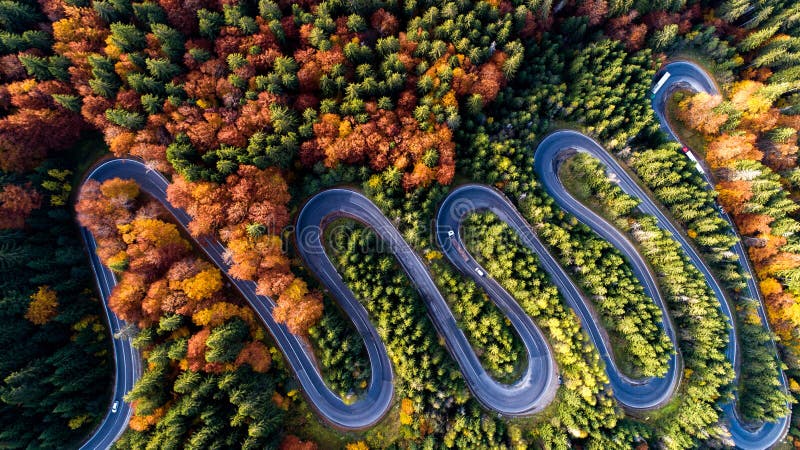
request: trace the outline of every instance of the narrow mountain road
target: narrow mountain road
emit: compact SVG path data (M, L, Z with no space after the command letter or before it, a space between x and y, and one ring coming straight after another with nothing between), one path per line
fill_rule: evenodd
M486 407L508 417L527 416L542 410L552 401L559 384L552 353L540 330L512 297L493 280L476 272L477 264L464 250L459 238L452 239L446 230L460 231L460 223L470 211L492 210L517 230L524 242L537 252L546 269L573 307L589 311L590 305L581 295L579 290L541 243L507 198L494 189L479 185L468 185L453 192L445 201L439 211L439 240L448 258L463 271L477 280L512 323L525 346L528 364L520 379L509 385L497 382L486 372L438 290L425 265L390 222L370 200L355 191L334 189L319 193L306 203L298 216L296 241L299 252L312 272L316 274L352 321L365 343L372 368L372 378L366 392L351 404L346 404L325 385L307 345L272 319L273 302L268 297L255 295L255 283L228 278L251 305L282 351L311 404L324 419L343 430L368 428L382 418L392 404L393 390L391 364L381 341L365 310L342 280L327 256L321 239L325 224L337 217L351 217L368 225L386 242L426 302L433 322L459 366L473 394ZM142 190L161 202L185 229L191 219L185 212L170 205L166 199L167 180L159 173L149 170L142 162L132 159L115 159L102 163L87 177L101 182L113 178L134 179ZM630 380L618 373L609 352L605 351L614 390L619 389L623 403L632 409L646 409L660 406L675 388L674 377L667 379ZM101 435L115 438L124 430L130 413L123 401L117 413L110 413L86 448L93 447ZM137 365L138 353L118 353L118 379L132 384L141 372L131 370ZM225 249L221 243L211 238L195 242L217 266L227 273L228 266L223 257ZM98 272L105 275L98 280L105 303L115 282L112 274L94 255L92 262ZM605 332L594 322L590 313L582 314L598 347L610 349ZM130 388L130 384L117 384L114 398L119 399ZM91 235L83 229L88 249L94 249ZM130 347L130 341L116 341ZM117 319L108 311L113 323ZM115 331L122 325L114 325Z
M667 115L667 103L672 93L681 89L719 95L719 91L712 77L697 64L687 61L677 61L668 64L657 73L655 80L659 79L668 72L670 76L652 98L653 109L664 131L676 141L682 142L670 125ZM735 402L730 402L721 406L729 421L729 430L736 445L743 449L764 449L774 445L785 438L790 426L790 414L773 423L755 424L745 423L738 414ZM737 231L738 242L732 247L748 277L747 284L747 297L757 300L757 311L763 327L770 329L756 275L751 266L748 254ZM709 274L706 278L720 301L721 308L728 318L731 325L729 333L729 346L726 353L736 371L737 379L739 374L740 358L734 320L731 311L731 306L717 282ZM706 189L714 189L713 179L705 167L701 174L706 183ZM780 379L783 390L788 392L788 383L785 375L781 370ZM733 230L737 230L730 216L726 213L719 213L722 218L728 222Z
M572 196L566 189L558 176L558 167L563 158L576 151L587 152L602 160L608 166L608 161L604 160L608 155L605 149L597 143L581 133L566 130L549 134L538 146L534 158L534 168L537 178L559 207L572 214L580 221L620 251L628 262L634 274L644 288L645 292L661 310L661 326L677 349L677 342L675 329L653 273L632 242L615 227ZM592 314L591 305L586 299L579 303L580 292L567 297L570 305L579 314L583 325L596 345L605 364L615 396L620 403L630 409L653 409L665 405L671 398L682 378L682 366L677 352L670 357L667 374L662 377L644 380L631 380L619 371L614 362L610 343ZM623 184L634 184L619 166L609 168ZM649 201L649 197L644 197L643 202Z
M361 429L370 427L380 420L392 404L393 389L391 364L382 342L368 320L366 311L357 303L342 305L364 340L371 365L371 378L365 393L355 403L347 404L328 388L317 369L315 359L305 341L290 333L284 325L276 323L271 316L275 305L271 298L256 295L255 283L227 277L231 283L248 302L274 339L310 401L311 406L332 425L344 429ZM82 448L105 448L118 437L127 426L130 413L129 406L121 400L141 374L141 364L138 352L133 349L129 340L114 339L114 345L124 347L126 351L116 350L117 372L113 401L120 401L118 412L109 413L100 426ZM168 182L160 173L150 170L140 161L133 159L113 159L101 164L90 173L87 179L101 182L113 178L134 179L143 191L159 201L173 216L185 230L191 219L185 211L174 207L165 199ZM91 256L91 262L98 276L100 292L112 326L112 333L116 333L123 325L108 307L108 300L111 290L116 282L110 270L102 265L94 253L94 241L88 231L82 227L82 232ZM229 267L224 258L225 247L215 239L201 239L195 243L226 275Z
M107 413L104 419L87 442L80 447L84 449L94 449L109 448L119 437L126 428L132 414L131 406L121 398L133 388L135 381L142 375L141 358L138 351L134 348L130 337L121 337L112 339L113 355L115 359L115 375L112 399L112 406ZM116 336L127 329L127 325L117 317L109 307L107 301L116 282L113 272L101 263L95 251L96 247L94 238L85 228L81 228L81 233L87 247L96 283L100 292L106 316L112 336ZM117 405L116 411L113 411L113 404Z
M301 210L296 224L298 250L309 268L336 297L340 305L359 302L341 279L336 269L325 254L321 237L325 222L341 217L356 219L373 229L400 264L418 291L438 332L444 339L446 346L458 364L471 391L484 406L508 417L529 415L542 410L553 400L556 390L555 364L550 350L543 336L531 319L511 296L495 285L490 295L500 309L510 320L526 349L528 365L518 381L511 385L504 385L494 380L485 370L437 287L427 267L394 226L370 200L358 192L344 189L331 189L320 193L311 198Z
M509 320L524 344L528 363L519 380L509 385L497 382L485 371L423 262L379 209L360 193L346 189L330 189L309 199L298 214L296 239L297 249L309 268L327 288L362 337L371 365L371 380L365 392L354 403L346 404L326 386L307 344L272 319L273 300L255 294L255 283L227 277L252 307L279 346L312 407L328 422L341 429L366 429L380 420L392 405L394 390L391 362L375 327L370 322L367 312L344 283L325 252L322 238L324 227L334 219L347 216L371 227L390 249L419 292L438 331L461 370L473 395L487 408L509 417L532 415L550 404L558 387L557 367L543 334L512 297L477 264L461 242L460 225L471 211L492 211L513 228L526 246L533 250L568 304L575 310L604 361L612 389L619 402L630 411L655 409L668 402L677 388L682 370L679 354L672 355L666 376L634 380L618 371L608 339L590 303L507 198L489 186L470 184L455 189L443 202L437 216L437 239L446 256L461 272L477 281ZM654 276L632 243L614 227L568 194L557 175L557 166L564 152L585 151L600 159L616 177L625 192L642 200L639 209L656 217L660 226L672 234L721 300L720 306L733 325L731 308L721 287L696 251L640 187L598 143L575 131L560 131L547 136L536 150L534 171L556 202L617 248L625 256L645 290L662 312L661 326L675 345L675 332ZM128 338L113 339L117 370L113 401L118 403L117 411L109 414L82 448L107 448L125 430L132 411L122 398L141 374L141 359ZM191 218L183 210L173 207L166 199L167 179L135 159L112 159L97 166L86 179L101 181L117 177L136 180L142 190L161 202L185 230ZM789 419L755 428L748 427L736 416L734 404L724 405L734 441L739 448L765 448L784 438ZM126 327L108 308L108 296L116 283L113 274L95 256L95 243L89 231L82 229L113 334ZM698 90L714 86L678 62L664 93L683 82ZM226 275L229 267L223 256L226 248L215 239L200 239L195 242ZM738 351L735 330L732 326L728 356L737 368ZM655 96L654 107L663 124L665 97ZM748 283L754 298L760 298L754 280ZM739 246L743 263L751 274L743 248ZM767 326L762 307L758 311Z

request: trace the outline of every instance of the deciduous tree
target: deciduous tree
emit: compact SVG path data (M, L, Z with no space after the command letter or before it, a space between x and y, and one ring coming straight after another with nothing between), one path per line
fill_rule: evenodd
M51 320L58 312L58 301L56 292L52 290L49 286L40 286L37 291L31 295L31 301L25 314L25 318L37 325L43 325Z
M25 220L32 211L40 206L41 202L41 195L35 190L28 185L24 187L12 184L5 184L0 192L0 229L21 228L25 226Z

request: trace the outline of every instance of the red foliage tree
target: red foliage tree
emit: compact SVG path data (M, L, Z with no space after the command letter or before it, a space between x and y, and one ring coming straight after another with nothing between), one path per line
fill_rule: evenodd
M284 438L279 447L279 450L317 450L317 445L312 441L302 441L297 437L293 435L289 434Z
M257 341L253 341L246 344L242 349L236 359L235 365L249 364L255 372L264 373L268 371L271 365L271 356L269 350L262 342Z
M49 151L68 148L76 142L85 126L80 116L53 101L52 95L71 93L71 89L63 83L54 81L38 83L31 79L8 84L11 104L17 108L12 114L0 119L0 169L7 171L25 171L37 166Z
M480 66L479 73L477 80L473 86L472 92L480 95L485 104L494 100L505 83L506 79L501 69L503 64L507 57L503 51L498 51L493 54L491 60Z
M594 26L600 24L608 12L608 4L606 0L583 0L578 7L578 15L588 16L590 25Z
M148 326L149 322L143 322L144 317L142 313L141 303L147 292L146 278L140 274L129 272L125 272L122 276L119 282L112 292L109 301L109 305L116 315L127 322L137 323L141 326Z
M648 29L646 24L642 23L635 23L635 19L639 18L639 14L637 10L632 10L626 14L609 20L606 26L606 34L610 37L624 42L628 50L633 51L639 50L643 45Z
M39 207L41 203L41 195L35 190L31 188L29 184L24 187L12 184L8 184L3 186L0 192L0 229L19 228L24 227L26 219L31 211Z
M399 23L396 17L382 8L381 8L371 15L371 26L383 36L392 35L396 34L399 27Z

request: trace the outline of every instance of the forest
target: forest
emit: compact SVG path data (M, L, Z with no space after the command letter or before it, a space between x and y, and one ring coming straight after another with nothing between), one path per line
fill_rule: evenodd
M135 412L116 448L436 448L630 448L641 444L674 449L729 444L719 405L732 395L733 370L723 356L728 333L714 296L673 239L637 210L590 158L572 158L560 172L568 187L632 238L656 272L678 332L685 368L681 388L669 406L644 417L626 416L609 391L597 352L533 255L508 226L490 214L475 214L466 224L468 250L515 298L546 334L563 377L555 402L542 413L526 419L503 420L480 407L438 336L417 293L391 254L381 253L371 230L351 220L328 228L328 253L380 332L394 366L396 405L376 428L345 434L319 422L258 317L190 240L212 237L225 244L232 278L255 281L258 293L275 300L274 318L308 341L330 388L348 402L359 397L371 374L363 345L350 322L296 254L291 223L305 199L325 188L344 185L360 189L386 214L428 266L481 363L494 378L510 383L527 363L518 336L482 290L443 259L431 226L439 204L453 186L471 181L492 185L508 196L574 280L594 303L624 373L635 377L664 374L672 345L658 326L659 314L618 251L552 203L531 169L537 143L551 131L568 127L587 133L626 164L685 231L735 301L744 362L738 386L741 412L749 421L774 420L784 414L786 396L776 387L776 371L786 366L792 397L800 394L800 277L798 131L800 127L800 6L789 0L566 0L404 0L227 0L2 0L0 4L0 284L6 356L0 364L0 448L77 448L108 411L114 362L110 334L77 227L87 227L97 239L99 257L118 277L109 308L128 323L147 370L126 398ZM712 73L721 90L719 97L680 91L670 100L670 120L711 172L717 190L706 190L693 165L659 128L649 103L653 78L663 63L675 59L696 60ZM126 179L81 184L87 169L101 157L136 157L171 180L167 199L193 218L186 234L160 206ZM736 238L716 205L732 216L758 278L782 360L767 352L770 336L757 321L753 300L741 294L747 278L730 249ZM800 442L796 418L788 441Z
M0 277L3 326L0 338L5 354L0 365L0 424L0 442L9 448L55 448L80 442L106 412L109 387L108 381L113 362L104 312L93 289L93 276L86 260L67 200L73 183L76 160L90 156L91 152L84 148L74 148L75 158L55 157L47 159L36 170L26 174L2 174L0 234Z
M769 341L769 337L759 324L753 304L755 300L740 295L735 298L740 339L743 349L742 374L740 382L741 398L739 407L742 414L750 420L774 420L786 413L786 400L780 391L777 374L778 366L768 347L764 344ZM599 161L585 154L577 156L573 176L586 180L590 187L587 197L597 199L599 209L610 216L627 219L623 222L630 224L627 229L633 239L639 242L647 253L657 256L665 244L658 244L658 238L665 233L654 228L652 216L637 217L630 208L623 205L631 203L631 198L608 179ZM666 275L662 276L667 291L686 296L687 290L678 291L669 288L669 284L674 283L678 277L672 272L668 271L664 262L656 263L651 256L651 264ZM651 168L646 161L637 166L641 173L650 173ZM723 222L719 233L729 234L727 223ZM685 201L674 201L676 210L679 206L692 206ZM717 270L728 269L728 262L722 261ZM672 198L662 190L659 196L662 200ZM692 186L689 180L684 180L683 186ZM693 276L697 277L698 271L689 269ZM671 155L680 155L673 147ZM729 245L719 249L717 253L722 253ZM694 238L706 242L698 234ZM706 211L706 217L711 217L713 213ZM705 296L712 296L711 292L706 292ZM677 161L685 162L684 157ZM663 149L665 153L671 150ZM736 292L732 287L730 292Z

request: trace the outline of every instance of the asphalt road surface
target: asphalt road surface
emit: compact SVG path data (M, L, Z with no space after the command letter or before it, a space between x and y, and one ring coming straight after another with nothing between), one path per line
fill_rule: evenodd
M479 185L467 185L456 190L445 200L438 214L438 238L446 255L460 269L479 283L511 321L526 348L528 365L519 380L509 385L499 383L487 374L438 290L425 265L390 222L369 199L352 190L334 189L317 194L306 203L298 216L296 241L299 252L312 272L316 274L352 321L364 340L372 367L372 379L365 393L352 404L346 404L327 388L317 370L313 355L304 343L272 320L271 312L274 305L268 297L255 295L255 283L230 279L255 310L285 355L311 404L330 423L344 429L367 428L382 418L391 404L393 392L391 365L382 343L365 310L343 282L325 253L321 238L324 226L336 217L352 217L370 226L387 244L426 302L429 314L452 355L459 365L470 389L484 406L508 417L525 416L543 410L552 400L559 384L552 353L541 332L513 298L492 279L477 272L478 265L464 249L460 239L460 224L468 212L480 210L492 210L509 223L538 255L558 286L576 308L591 308L578 289L541 243L507 198L494 189ZM116 177L136 180L143 190L161 202L185 228L191 220L185 211L172 207L166 200L167 180L138 161L131 159L116 159L100 164L88 178L100 181ZM645 409L659 406L668 395L663 390L674 390L674 382L665 379L630 380L618 374L607 351L613 379L622 393L630 393L623 403L628 407ZM127 405L122 401L118 412L110 414L87 445L96 445L101 435L112 441L124 430L130 413ZM132 352L119 357L115 400L127 392L139 373L130 370L137 365L138 355ZM225 249L219 241L207 239L197 243L222 270L229 268L223 257ZM105 301L114 285L113 275L93 256L92 263L103 276L98 279ZM600 345L609 348L607 338L587 313L586 320ZM93 240L85 229L88 249L93 250ZM115 344L130 347L130 341L115 340ZM115 332L122 325L111 325ZM112 324L116 319L109 310Z
M560 131L547 136L538 146L534 158L534 168L538 179L560 207L572 214L601 237L609 242L623 254L646 293L661 310L661 326L673 344L673 350L677 348L675 330L655 277L648 265L630 240L615 227L569 194L558 176L558 166L563 159L576 151L588 152L607 163L607 153L603 147L584 135L574 131ZM619 371L614 361L610 343L606 334L599 324L590 302L576 288L565 298L579 316L584 328L590 336L606 365L606 370L615 396L620 403L629 409L653 409L664 405L670 400L682 377L682 366L678 353L674 352L669 361L667 374L662 377L654 377L643 380L631 380ZM636 184L627 178L627 174L619 168L615 173L623 184Z
M119 437L126 428L132 414L132 410L129 404L123 401L122 397L133 388L134 383L142 375L141 359L138 351L133 347L130 337L112 338L112 343L115 360L115 377L113 389L112 405L117 402L117 411L113 412L110 406L106 416L94 433L80 448L85 449L109 448ZM126 328L126 324L117 317L107 306L107 301L116 282L112 272L101 263L95 251L96 247L93 237L86 228L81 228L81 233L88 250L96 282L102 298L107 319L112 335L116 335Z
M339 217L349 217L368 225L391 251L416 288L427 307L431 319L450 352L458 364L469 387L477 399L486 407L506 416L521 416L533 414L547 406L555 396L557 385L552 354L543 336L531 319L512 298L495 284L489 292L495 302L510 320L526 348L528 365L519 380L511 385L500 384L486 372L434 282L426 266L393 225L369 199L357 192L345 189L332 189L317 194L308 201L300 212L296 225L298 250L308 267L335 296L340 305L359 302L347 287L326 255L320 234L326 222Z
M319 373L313 353L306 342L289 332L284 325L276 323L272 318L272 310L275 305L271 298L255 294L255 283L227 277L231 283L249 303L274 338L277 345L284 355L311 404L321 416L333 425L345 429L363 429L374 425L388 410L392 403L393 389L391 364L382 342L368 320L366 312L357 302L342 305L346 313L350 316L365 342L371 365L371 380L364 394L352 404L347 404L327 387ZM117 413L109 413L99 427L82 448L106 448L126 429L130 414L129 405L121 400L141 374L141 363L138 353L132 348L130 340L114 339L117 368L113 401L120 401ZM87 179L102 181L113 178L133 179L139 184L142 190L161 202L185 229L191 219L186 212L171 205L166 199L167 180L160 173L148 169L142 162L132 159L115 159L103 163L91 172ZM125 326L107 306L111 289L116 283L112 273L100 263L94 252L94 241L87 230L82 229L93 267L98 275L97 279L113 334ZM196 243L214 263L227 274L228 265L223 256L225 249L219 241L211 239L202 239Z
M655 80L659 80L665 72L670 72L670 77L652 99L653 109L664 131L676 141L681 142L666 118L666 105L671 93L681 89L718 95L719 91L713 79L699 66L689 61L677 61L668 64L657 73ZM755 424L746 423L739 417L734 400L721 406L729 421L729 430L736 446L745 449L762 449L770 447L782 440L786 435L790 426L790 414L773 423ZM716 281L705 268L704 275L720 301L721 308L727 317L731 326L729 333L729 346L726 353L736 371L737 379L739 374L740 356L734 321L731 314L731 306ZM748 297L757 300L757 311L763 326L769 330L769 325L755 274L750 264L748 255L737 232L738 241L733 248L746 272L749 276L747 283ZM700 162L704 169L701 175L706 182L706 189L714 189L714 184L707 167ZM728 213L718 214L730 224L733 230L737 229ZM786 375L780 372L780 380L784 391L788 389ZM676 237L682 235L673 233Z
M666 376L634 380L622 375L615 364L608 339L589 302L506 197L489 186L467 184L453 191L444 201L437 216L437 239L445 255L460 271L474 279L507 316L525 346L528 364L519 380L510 385L499 383L487 374L434 283L424 263L389 221L369 199L352 190L334 189L318 193L305 204L297 219L296 247L311 271L318 277L351 320L364 341L373 375L365 392L348 405L325 385L309 346L272 319L273 300L255 294L255 283L228 278L258 314L287 360L311 406L328 422L341 429L361 429L371 427L385 415L393 401L393 373L386 350L365 310L345 284L324 251L321 234L326 224L336 217L351 217L371 227L391 250L428 307L428 313L461 370L473 395L486 407L508 417L532 415L551 403L559 383L552 352L539 329L509 294L481 268L464 247L460 232L462 220L472 211L490 210L515 229L525 245L537 253L541 264L580 319L604 361L614 395L629 410L646 410L660 407L670 399L678 385L682 371L679 355L673 353ZM675 344L675 332L654 277L641 256L626 237L567 193L557 176L557 164L565 152L584 151L600 159L615 176L625 192L642 200L639 209L656 217L660 226L671 233L703 275L720 300L720 306L732 325L728 356L738 370L738 349L730 305L722 289L696 251L640 187L598 143L575 131L560 131L547 136L537 149L534 166L538 176L556 202L621 251L648 294L662 311L661 326ZM130 406L121 399L141 374L141 359L128 338L113 339L117 370L112 402L120 402L117 411L109 414L82 448L107 448L125 429L131 414ZM116 177L136 180L142 190L160 201L185 229L191 219L185 211L172 207L166 200L167 179L135 159L114 159L101 164L86 178L101 181ZM782 439L788 429L788 418L755 427L743 423L736 414L733 403L723 406L730 422L730 430L736 445L742 448L767 448ZM657 115L664 125L665 95L679 85L714 92L713 81L687 63L674 63L665 68L673 74L652 101ZM115 281L112 273L98 261L91 233L82 229L113 334L126 327L106 305ZM202 239L197 242L210 259L227 274L228 265L223 256L225 249L218 240ZM743 247L737 246L737 253L751 274ZM748 282L753 298L760 298L754 279ZM766 318L762 306L758 310L766 327Z

